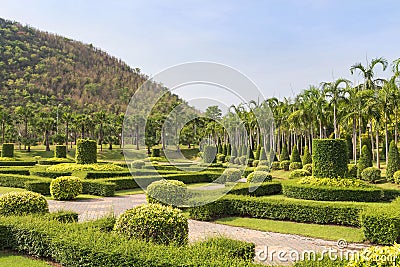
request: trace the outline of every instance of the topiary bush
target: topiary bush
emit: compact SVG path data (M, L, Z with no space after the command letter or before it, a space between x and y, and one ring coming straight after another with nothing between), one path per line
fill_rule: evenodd
M362 148L360 158L357 164L358 170L357 178L361 178L361 174L364 169L368 167L372 167L372 155L367 145L365 145Z
M387 167L386 176L387 181L389 181L393 182L394 180L394 173L400 170L400 158L397 146L394 140L392 141L391 142L389 147L388 158L388 163Z
M252 163L253 168L254 167L257 167L260 161L258 160L254 160Z
M293 162L300 162L301 164L301 158L299 152L297 148L297 145L294 145L293 147L290 161Z
M363 170L361 174L361 179L369 182L374 183L381 178L381 170L377 168L373 167L368 167Z
M281 163L277 161L273 161L275 162L272 162L271 167L272 170L280 170L280 167Z
M308 171L304 169L295 169L297 170L293 170L289 175L289 179L293 179L302 177L311 176L311 173Z
M313 139L313 153L312 157L313 167L313 176L326 178L324 177L332 178L345 177L347 170L347 162L348 162L346 141L342 139Z
M222 183L229 182L235 182L241 179L241 174L242 174L240 170L236 168L228 168L227 170L226 168L220 178Z
M158 148L153 148L152 150L151 157L160 157L161 153L160 154L160 149Z
M131 163L131 167L134 169L141 169L145 166L145 162L142 160L136 160Z
M217 161L220 162L225 162L226 156L223 154L218 154L217 157Z
M255 169L255 171L262 171L269 172L270 170L270 168L269 167L264 165L259 165L261 166L257 166Z
M396 171L393 176L393 179L396 184L399 184L400 182L400 171Z
M38 214L48 213L49 212L48 208L48 204L44 196L41 195L41 194L28 191L24 192L13 192L7 193L1 196L0 197L0 215L7 216L17 215Z
M261 161L265 161L267 160L267 156L264 148L262 147L260 151L260 153L259 160Z
M303 165L303 169L308 171L308 172L312 174L312 163L307 164Z
M250 183L259 183L268 182L272 181L272 175L265 171L255 171L251 173L250 173L247 178L247 182Z
M166 205L171 205L175 207L179 207L183 206L188 198L188 194L187 187L183 182L176 180L166 180L162 180L156 181L150 184L147 188L146 198L149 203L156 203Z
M348 164L348 167L347 178L357 178L358 168L356 164Z
M283 146L280 156L280 158L279 158L281 162L283 161L290 160L290 159L286 143Z
M57 158L67 158L67 147L64 145L56 145L55 148L54 153L54 157Z
M2 146L2 152L1 156L5 158L13 158L14 156L14 144L10 143L3 143Z
M289 171L290 163L290 161L289 160L285 160L281 162L280 165L280 169L287 171Z
M75 198L80 194L82 193L82 182L79 177L69 176L63 176L55 179L51 181L50 188L50 192L53 198L57 200L71 200Z
M258 164L258 166L269 166L268 161L266 160L260 160Z
M214 146L205 146L204 148L203 155L203 159L205 163L215 163L216 161L217 148Z
M234 159L234 164L239 165L240 165L240 158L237 158L233 157Z
M308 164L312 164L312 157L309 151L309 150L308 146L305 146L304 149L304 154L302 160L302 164L304 165Z
M246 165L247 157L245 156L240 156L239 159L239 164L242 165Z
M79 164L88 164L97 163L97 144L95 140L85 139L79 139L77 140L76 149L76 163Z
M291 162L289 166L289 170L293 171L294 170L302 169L302 163L300 162Z
M150 204L146 205L140 205L124 212L117 220L113 229L118 233L128 238L135 238L159 244L168 245L172 244L177 245L186 245L188 242L188 220L183 215L180 210L169 206L165 206L158 204Z

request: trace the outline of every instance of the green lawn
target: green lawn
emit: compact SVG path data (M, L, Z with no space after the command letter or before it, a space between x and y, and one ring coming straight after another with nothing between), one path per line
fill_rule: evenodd
M273 170L270 172L273 177L279 179L289 179L290 171L278 170Z
M285 221L279 221L263 219L234 217L225 217L227 218L222 218L215 221L216 223L247 228L256 230L289 234L295 234L303 236L325 239L326 240L338 240L343 239L349 242L363 242L363 234L361 229L349 227L329 225L323 225L300 223Z
M141 194L146 193L142 190L144 189L138 188L134 188L136 189L120 190L115 192L115 196L121 196L130 195Z
M0 251L0 266L3 267L15 266L22 267L45 267L52 266L41 260L32 259L25 256L18 255L10 252Z
M0 187L0 194L3 194L11 192L22 192L27 190L25 189L19 188L5 187Z

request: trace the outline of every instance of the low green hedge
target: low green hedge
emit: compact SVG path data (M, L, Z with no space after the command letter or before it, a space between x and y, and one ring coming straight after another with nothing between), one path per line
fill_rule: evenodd
M73 163L73 161L69 159L65 158L44 158L46 159L42 159L38 160L38 164L43 165L55 165L63 163Z
M131 172L129 171L88 171L85 176L85 179L98 179L107 178L118 177L131 176ZM154 173L153 171L152 173Z
M34 166L38 163L35 161L0 161L0 166Z
M234 186L228 193L229 194L239 195L260 196L272 195L281 193L282 187L280 183L276 182L265 182L265 183L254 185L247 183L239 183Z
M60 210L60 211L49 213L48 217L53 220L63 223L69 223L78 222L78 217L79 217L78 213L77 213L73 211L68 211Z
M82 180L82 194L87 194L100 196L109 197L114 196L115 192L116 184L105 181L93 180Z
M52 178L52 179L57 178L63 176L71 176L72 174L72 172L55 172L43 170L31 170L30 173L32 175L41 177Z
M242 196L228 195L216 201L202 206L193 207L189 209L191 218L198 220L211 220L215 218L227 216L241 216L266 219L281 220L286 220L298 222L322 224L332 224L352 226L360 227L359 215L366 205L354 203L341 203L319 202L305 200L287 199L276 199L269 197L260 197Z
M383 192L380 188L368 187L363 188L361 187L341 187L319 186L312 185L306 184L299 184L297 180L293 181L287 181L282 184L282 191L284 195L291 198L302 199L314 200L321 201L345 201L368 202L378 202L382 200L383 196Z
M12 217L1 219L0 226L1 231L0 240L0 249L8 249L31 255L31 256L49 258L63 266L130 266L153 267L178 266L209 266L220 267L231 266L242 267L263 266L253 262L255 246L250 243L219 238L215 238L202 242L198 242L181 247L159 245L134 239L129 240L123 236L110 232L101 231L95 222L65 224L52 219L29 216L27 217Z
M40 180L41 179L40 177L30 176L21 175L11 174L0 174L0 186L7 187L21 188L25 188L25 182L32 181Z
M43 195L50 195L50 186L52 179L40 179L42 180L30 181L25 182L25 188L30 191L42 194Z
M0 168L0 174L9 174L26 175L30 175L30 170L27 168L13 168L3 167L5 168Z

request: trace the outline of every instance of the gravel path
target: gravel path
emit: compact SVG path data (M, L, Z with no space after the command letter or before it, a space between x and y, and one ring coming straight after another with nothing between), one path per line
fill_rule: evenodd
M189 220L189 240L192 242L202 240L214 236L222 236L230 238L254 243L256 246L256 260L272 266L291 265L294 259L303 257L303 252L307 258L307 251L319 252L330 251L335 255L340 252L357 251L366 247L366 244L348 244L344 242L338 246L338 242L305 237L294 235L266 232L249 229L193 220ZM72 201L60 201L48 200L50 211L65 210L71 210L78 213L80 221L92 220L113 213L118 216L126 210L138 205L147 203L144 193L135 195Z

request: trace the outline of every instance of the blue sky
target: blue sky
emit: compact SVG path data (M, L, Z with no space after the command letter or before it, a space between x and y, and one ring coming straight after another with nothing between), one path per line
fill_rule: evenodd
M318 85L321 81L329 81L335 78L344 77L356 82L362 79L358 76L350 76L349 67L356 62L366 63L366 59L383 56L390 61L400 57L399 41L400 3L395 0L370 1L315 0L227 1L189 1L124 1L120 0L110 1L75 0L67 1L42 0L32 1L0 1L0 17L19 21L37 28L62 35L94 45L127 62L131 67L140 67L145 74L153 75L169 66L191 61L211 61L229 65L241 71L254 81L266 97L275 96L280 97L293 95L312 84ZM202 93L194 89L179 93L186 98L200 97ZM234 98L221 97L235 103ZM389 72L382 74L378 70L378 75L389 76ZM209 89L208 94L212 94L213 90Z

